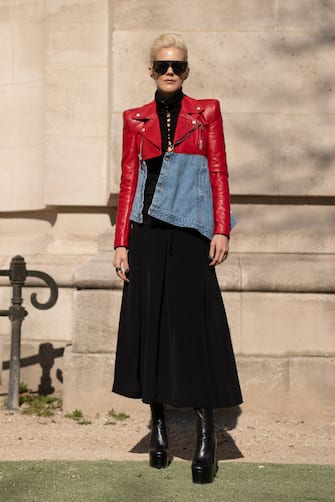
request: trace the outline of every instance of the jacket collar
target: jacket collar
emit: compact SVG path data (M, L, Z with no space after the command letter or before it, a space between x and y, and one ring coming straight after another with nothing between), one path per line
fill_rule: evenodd
M161 147L161 135L158 115L157 113L156 102L154 99L153 101L140 107L134 109L131 117L136 127L142 135L145 138L160 149ZM205 119L200 120L204 108L200 101L197 100L185 95L182 100L175 133L174 142L176 142L194 128L199 122L203 122Z

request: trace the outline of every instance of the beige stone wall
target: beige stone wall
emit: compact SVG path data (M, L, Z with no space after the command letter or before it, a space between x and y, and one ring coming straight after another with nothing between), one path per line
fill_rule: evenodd
M225 129L233 208L238 224L232 235L230 264L219 267L218 273L227 304L235 347L239 355L243 384L252 399L259 394L270 367L278 377L278 395L287 396L287 381L291 378L291 399L296 399L294 389L310 385L311 375L299 382L297 368L312 367L316 380L315 394L324 405L331 388L324 385L320 398L319 382L323 364L334 365L334 290L335 208L335 153L334 144L335 120L334 57L335 1L327 0L222 0L173 2L125 0L0 0L0 43L2 48L0 70L0 266L7 269L11 255L24 254L28 266L50 272L60 284L60 301L53 311L39 312L29 306L29 297L25 295L29 316L23 326L23 354L34 354L42 341L52 341L56 347L75 342L68 352L68 408L75 399L70 390L85 380L79 371L91 367L92 376L100 358L110 368L100 374L103 395L110 391L120 290L111 275L112 232L120 173L121 110L151 100L154 89L146 69L149 45L155 35L167 30L181 32L189 45L191 73L184 90L193 97L218 97L221 102ZM8 360L8 320L0 317L0 346L3 360ZM1 279L0 308L7 308L10 293ZM26 369L23 377L36 387L36 374ZM75 291L76 287L95 291ZM95 330L91 320L100 325ZM79 397L85 402L85 391Z

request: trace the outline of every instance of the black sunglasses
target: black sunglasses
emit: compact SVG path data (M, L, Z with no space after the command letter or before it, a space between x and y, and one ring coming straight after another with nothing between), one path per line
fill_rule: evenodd
M176 61L156 60L158 61L153 61L152 66L153 64L153 69L157 74L162 75L166 73L170 67L171 67L174 73L179 76L185 72L188 66L188 62L186 61Z

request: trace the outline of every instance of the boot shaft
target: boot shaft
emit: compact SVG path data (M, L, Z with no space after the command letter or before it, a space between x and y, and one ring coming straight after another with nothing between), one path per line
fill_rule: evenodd
M165 421L165 414L164 405L159 403L151 403L150 406L151 410L151 414L153 426L157 421L161 420Z

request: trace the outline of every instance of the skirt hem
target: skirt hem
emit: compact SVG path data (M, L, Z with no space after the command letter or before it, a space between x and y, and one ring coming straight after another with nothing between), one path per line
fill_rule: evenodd
M132 399L141 399L144 404L159 403L177 408L225 408L237 406L241 405L244 401L242 399L234 401L228 401L212 404L214 403L202 403L178 402L169 399L159 398L155 398L151 400L142 397L142 394L134 394L124 391L120 391L113 388L112 391L117 394Z

